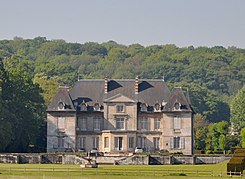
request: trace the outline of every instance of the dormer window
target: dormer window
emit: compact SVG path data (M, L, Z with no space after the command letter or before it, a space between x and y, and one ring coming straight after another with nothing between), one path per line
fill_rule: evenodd
M58 105L58 110L64 110L65 108L65 104L63 102L59 102Z
M83 101L80 106L81 111L87 111L87 104Z
M157 112L161 111L161 107L159 103L156 103L154 106L154 111Z
M100 111L100 107L99 103L95 103L94 106L94 111Z
M147 105L144 103L142 103L140 107L141 109L141 111L147 111Z
M174 104L174 110L180 110L181 106L181 104L177 102Z

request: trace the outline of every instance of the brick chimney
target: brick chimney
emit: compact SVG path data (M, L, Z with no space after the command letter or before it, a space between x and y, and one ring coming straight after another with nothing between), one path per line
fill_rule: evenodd
M107 94L108 92L108 77L106 75L104 82L104 93Z
M138 94L139 90L139 78L140 77L136 76L135 81L135 94Z

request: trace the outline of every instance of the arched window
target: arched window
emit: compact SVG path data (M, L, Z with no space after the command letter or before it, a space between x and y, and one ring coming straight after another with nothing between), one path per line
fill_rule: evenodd
M65 108L65 104L64 103L60 101L58 104L58 110L64 110Z
M99 103L95 103L94 106L94 111L100 111L100 107Z
M174 104L174 110L180 110L181 104L177 102Z
M154 111L158 112L161 111L161 107L159 103L156 103L154 106Z
M80 106L80 110L83 111L87 111L87 103L86 105L85 101L83 101Z
M141 111L147 111L147 104L146 103L142 103L140 107L141 109Z

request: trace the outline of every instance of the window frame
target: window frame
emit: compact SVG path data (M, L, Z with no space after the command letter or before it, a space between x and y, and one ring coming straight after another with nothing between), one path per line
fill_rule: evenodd
M155 117L154 120L154 129L155 131L159 131L160 129L161 123L161 119L159 117Z
M109 137L104 137L104 148L109 148Z
M116 125L115 126L116 130L124 130L125 128L125 118L122 116L116 116Z
M116 104L116 113L124 113L125 111L125 105L123 104Z

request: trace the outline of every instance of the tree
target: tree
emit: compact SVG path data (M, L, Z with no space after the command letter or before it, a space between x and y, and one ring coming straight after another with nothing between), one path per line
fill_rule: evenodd
M4 68L4 66L1 58L0 61L0 142L0 151L4 151L8 145L12 142L13 138L13 134L12 129L13 131L13 126L11 122L12 116L12 114L8 111L7 104L8 104L7 91L10 87L10 84L7 73Z
M242 128L245 128L245 86L243 86L243 87L237 94L233 99L231 103L231 121L236 129L238 129L238 132L240 132Z
M243 148L245 148L245 129L244 127L241 131L242 145Z
M208 124L209 124L207 120L200 114L196 114L194 120L194 130L195 142L194 140L195 145L194 145L196 150L205 150L206 146L205 139L206 141L208 130Z
M44 120L44 111L45 111L43 99L40 94L40 89L37 84L33 84L32 79L32 75L29 69L28 63L24 60L22 60L21 56L14 56L11 58L5 59L4 63L10 79L12 87L11 95L13 97L9 99L7 109L10 112L5 116L10 117L12 113L14 115L11 121L12 126L13 138L11 142L6 148L7 151L18 152L24 152L28 151L30 145L37 146L37 142L38 136L40 132L40 127Z

